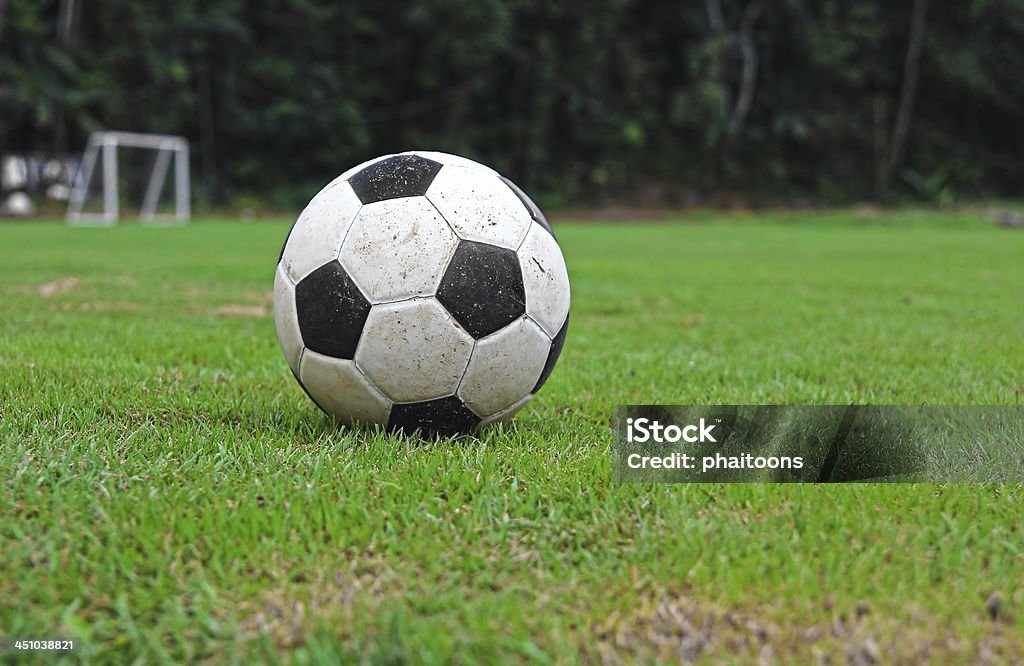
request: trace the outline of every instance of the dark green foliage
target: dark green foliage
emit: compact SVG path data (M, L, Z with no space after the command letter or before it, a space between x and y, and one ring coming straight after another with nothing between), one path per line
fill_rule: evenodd
M345 168L380 153L426 147L464 154L492 164L547 204L618 200L652 204L725 201L738 195L763 200L802 198L827 201L905 196L941 202L965 196L1020 195L1024 158L1017 136L1024 99L1024 0L932 3L927 18L905 159L888 169L903 77L913 3L776 0L721 0L720 21L707 10L718 2L667 3L446 0L427 3L362 3L321 0L219 0L140 4L125 0L83 3L69 16L61 0L7 0L0 12L0 151L77 151L90 130L108 128L182 133L192 138L198 191L212 204L254 194L274 206L293 206ZM746 33L757 59L750 111L739 114Z

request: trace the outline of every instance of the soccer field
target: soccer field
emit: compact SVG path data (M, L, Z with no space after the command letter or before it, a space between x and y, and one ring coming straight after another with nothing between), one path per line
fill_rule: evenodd
M0 224L0 636L80 636L79 659L93 663L170 660L449 663L685 660L862 663L931 660L935 663L1008 663L1024 659L1024 489L1019 485L620 485L610 482L610 417L614 404L870 403L875 404L1022 404L1024 394L1024 237L968 213L844 212L695 215L682 224L555 223L573 284L572 318L563 354L544 390L511 424L465 439L433 441L337 427L301 392L278 349L270 303L275 264L288 223L201 221L182 228L77 229L58 224Z

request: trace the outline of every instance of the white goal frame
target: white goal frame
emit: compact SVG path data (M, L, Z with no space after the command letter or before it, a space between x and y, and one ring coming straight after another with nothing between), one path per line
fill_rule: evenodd
M79 168L74 178L66 218L68 224L110 226L116 224L119 218L119 194L117 152L119 147L155 150L157 153L139 212L139 219L144 223L173 221L180 224L188 223L190 215L189 145L187 140L180 136L129 132L99 131L90 134ZM100 213L85 213L83 209L98 158L102 159L101 179L103 207ZM166 181L172 155L174 159L174 194L175 210L173 214L156 214L156 208Z

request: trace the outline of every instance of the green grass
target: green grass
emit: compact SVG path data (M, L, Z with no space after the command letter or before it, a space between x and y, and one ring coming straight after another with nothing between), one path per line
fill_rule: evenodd
M1024 542L1021 485L651 485L610 483L609 426L613 405L631 403L714 404L772 403L1021 404L1024 400L1024 237L967 214L912 212L698 216L689 224L562 224L558 229L573 281L573 318L563 356L545 389L512 425L471 438L431 442L338 427L318 413L293 380L277 347L268 299L285 223L199 222L185 228L70 229L58 224L0 224L0 635L76 635L85 639L77 658L93 663L182 661L561 662L702 658L740 664L759 656L785 663L863 656L956 663L1024 659Z

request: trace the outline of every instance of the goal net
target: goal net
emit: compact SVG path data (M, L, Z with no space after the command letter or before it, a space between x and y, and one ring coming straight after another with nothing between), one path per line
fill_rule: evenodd
M172 135L105 131L92 133L87 142L78 171L73 181L66 218L70 224L115 225L122 213L136 213L143 223L187 223L190 217L189 149L186 138ZM173 187L167 187L167 180L173 180Z

